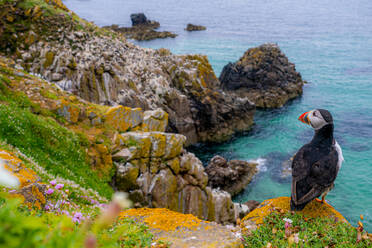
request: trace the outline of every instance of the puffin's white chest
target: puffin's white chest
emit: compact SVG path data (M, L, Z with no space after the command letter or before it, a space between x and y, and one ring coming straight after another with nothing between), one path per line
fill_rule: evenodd
M334 145L338 155L338 160L337 165L338 169L341 169L342 163L344 160L343 153L342 155L342 150L340 146L337 142L338 141L335 141L335 145Z

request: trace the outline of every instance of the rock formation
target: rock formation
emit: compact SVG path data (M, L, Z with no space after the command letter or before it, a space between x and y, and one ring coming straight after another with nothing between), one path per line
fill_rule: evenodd
M161 32L154 30L160 27L160 23L156 21L148 20L146 16L142 13L138 13L134 14L131 14L132 27L120 27L117 25L106 26L103 28L108 28L113 30L119 32L123 33L127 38L141 41L144 40L151 40L159 38L175 38L177 35L168 31L161 31Z
M248 130L252 126L255 106L246 99L220 90L220 82L216 77L207 57L199 55L174 55L165 49L156 50L138 47L126 41L120 34L96 27L92 24L82 20L72 13L64 15L44 15L42 8L33 9L30 13L21 8L14 2L7 2L0 10L13 21L5 21L4 25L0 25L0 51L14 57L18 60L27 71L39 75L57 85L61 88L94 103L113 105L118 104L134 108L139 107L145 110L154 110L160 108L169 113L169 123L167 131L183 134L187 137L186 144L209 141L220 142L229 139L235 132ZM46 27L45 22L51 24Z
M209 179L208 185L214 188L219 188L230 193L233 196L237 194L243 190L251 181L253 177L257 172L256 163L250 163L246 161L234 160L228 161L222 157L217 155L212 158L208 164L205 171L208 175Z
M185 30L188 31L199 31L206 30L206 27L205 26L190 24L191 23L187 24L187 26Z
M304 82L301 77L300 73L296 72L294 64L288 61L288 59L282 52L278 46L274 44L265 44L255 48L248 49L240 59L235 63L230 63L225 66L219 77L223 88L236 93L242 97L246 96L259 107L264 108L273 108L283 106L287 101L296 97L302 94L302 89Z
M113 178L112 184L116 190L128 192L136 206L166 208L183 213L190 213L202 219L224 223L234 223L236 216L243 210L238 208L231 200L231 195L227 192L207 186L208 177L201 162L195 155L184 150L186 139L184 135L166 132L168 120L168 114L161 109L149 110L144 111L140 108L132 108L120 105L111 107L93 104L60 89L56 85L37 78L9 67L4 67L5 64L12 64L0 56L0 78L14 78L7 91L23 92L25 97L35 104L39 104L38 111L41 115L46 114L50 118L58 118L58 123L83 137L84 149L91 169L99 173L101 179L100 183L104 184Z

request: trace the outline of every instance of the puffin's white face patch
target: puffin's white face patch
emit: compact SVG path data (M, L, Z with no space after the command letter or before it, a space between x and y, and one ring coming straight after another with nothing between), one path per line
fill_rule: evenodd
M320 129L328 123L324 120L324 119L321 114L318 110L313 110L309 112L308 116L310 123L310 124L315 130L319 130Z

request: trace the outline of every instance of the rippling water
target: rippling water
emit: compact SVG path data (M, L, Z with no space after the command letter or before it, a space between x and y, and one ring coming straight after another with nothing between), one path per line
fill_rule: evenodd
M222 145L214 146L202 146L196 150L199 157L205 161L217 153L231 158L250 160L261 158L261 171L243 193L236 197L235 201L259 200L291 194L289 180L280 178L281 164L294 154L302 145L311 140L313 130L297 121L297 117L303 112L316 108L326 108L333 114L335 122L335 136L343 149L345 161L336 181L334 190L329 193L327 198L331 204L353 223L357 221L360 214L364 214L367 230L372 231L372 77L372 2L368 0L347 1L343 0L285 0L281 1L265 0L206 0L202 1L190 0L186 1L162 0L106 0L65 0L65 4L79 15L101 26L115 24L130 26L130 13L143 12L151 19L160 21L162 30L172 31L180 35L176 38L135 43L145 47L157 48L164 47L177 54L192 53L207 54L218 76L223 66L230 61L235 61L249 48L267 42L277 43L303 76L310 83L304 87L304 93L302 97L291 102L281 109L258 112L255 118L256 123L253 130ZM187 33L183 30L188 22L207 26L207 31Z

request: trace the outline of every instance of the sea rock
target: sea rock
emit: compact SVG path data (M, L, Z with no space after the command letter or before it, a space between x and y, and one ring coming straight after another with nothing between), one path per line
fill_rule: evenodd
M223 88L236 93L240 96L246 96L259 107L264 108L274 108L283 106L287 101L296 97L302 94L302 88L305 82L302 79L301 75L297 72L293 63L292 64L276 44L265 44L258 47L248 49L240 59L235 63L230 63L225 66L219 77Z
M208 165L205 170L208 175L209 179L208 185L214 188L219 188L228 192L233 196L243 190L251 181L253 177L257 172L257 164L239 160L234 160L228 161L222 157L217 155L211 159Z
M187 24L187 26L185 30L188 31L199 31L206 30L206 27L205 26L190 24L191 23Z
M132 27L120 27L117 25L105 26L104 28L112 29L113 30L124 34L127 38L141 41L144 40L151 40L159 38L175 38L177 35L168 31L161 31L161 32L154 30L160 27L160 22L148 20L146 16L142 13L137 13L135 14L131 14Z
M139 25L144 25L149 24L150 21L147 18L144 14L145 13L134 13L136 14L131 14L130 17L132 22L132 26Z

